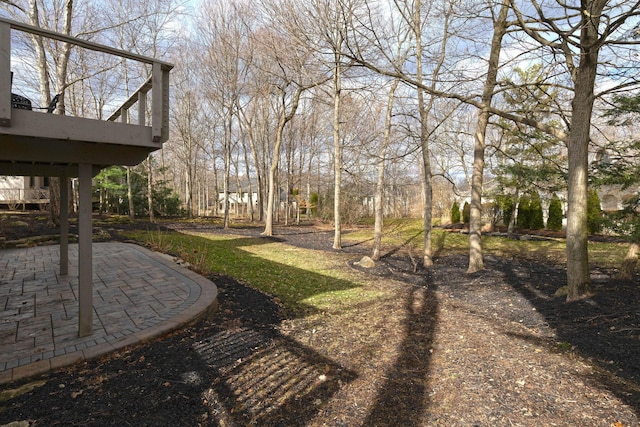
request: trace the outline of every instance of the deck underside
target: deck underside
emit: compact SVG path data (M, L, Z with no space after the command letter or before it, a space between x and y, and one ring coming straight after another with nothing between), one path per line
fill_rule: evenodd
M78 176L78 163L93 164L95 174L102 168L114 165L134 166L138 164L146 158L149 153L160 148L162 144L152 142L151 127L138 125L65 116L14 109L11 116L11 126L0 127L0 175Z

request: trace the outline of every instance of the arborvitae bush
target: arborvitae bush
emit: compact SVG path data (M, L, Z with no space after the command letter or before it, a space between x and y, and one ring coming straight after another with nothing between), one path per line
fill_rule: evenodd
M454 201L451 210L451 222L454 223L459 223L461 218L460 209L458 204L457 201Z
M463 209L462 215L463 217L463 221L465 224L469 224L470 222L470 206L468 202L465 202Z
M547 229L554 231L558 231L562 229L563 214L561 202L558 196L554 193L551 199L549 207L547 225Z
M530 228L531 220L531 211L530 207L531 201L530 196L525 194L521 197L518 205L517 216L517 226L521 228Z
M539 193L536 191L531 192L530 207L530 217L529 228L536 230L543 229L544 225L543 212L542 205Z
M502 197L501 204L502 215L503 225L508 226L514 213L515 207L515 203L513 197L511 195Z
M313 215L317 215L318 206L320 199L318 193L314 192L310 195L311 212Z
M595 189L591 189L588 194L587 205L587 228L589 233L592 234L598 233L602 230L603 220L603 215L601 207L599 195Z

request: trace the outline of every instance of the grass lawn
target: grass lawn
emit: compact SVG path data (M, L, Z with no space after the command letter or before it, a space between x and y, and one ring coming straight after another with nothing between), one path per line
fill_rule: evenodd
M329 253L299 248L262 238L251 238L240 236L201 234L185 234L174 232L150 231L127 232L129 238L148 244L155 250L176 255L190 263L194 269L202 274L221 274L230 276L255 288L277 297L287 309L298 315L305 313L344 309L350 305L362 303L380 296L380 291L362 288L368 281L362 274L343 268L350 256L338 252Z
M540 240L518 240L501 237L482 235L484 253L499 256L516 256L538 261L543 260L563 265L566 261L566 245L564 239ZM417 255L423 247L423 238L422 221L414 219L393 219L386 221L383 243L387 248L402 247ZM606 268L616 268L620 266L627 252L629 245L625 243L613 243L589 242L589 259L591 264ZM432 236L432 247L436 256L457 253L469 253L469 238L467 234L439 229L433 229ZM364 241L372 238L373 231L368 228L358 230L347 234L342 238L346 241Z
M300 248L262 238L215 234L185 234L174 232L150 231L137 231L126 234L131 238L147 244L159 251L174 254L189 262L201 274L222 274L230 276L276 297L290 310L298 314L344 308L353 304L361 304L384 296L385 292L375 287L365 286L369 280L357 271L343 268L353 256L345 253L318 251ZM486 254L510 257L514 256L560 264L566 261L564 240L551 240L543 241L506 239L502 237L483 236L483 246ZM423 234L421 220L387 220L383 241L384 251L403 250L417 256L422 249ZM618 267L622 261L628 248L628 244L608 243L589 243L590 263L605 268ZM458 253L466 253L468 249L468 235L434 228L432 242L436 256ZM364 245L370 245L372 238L372 229L368 227L344 233L343 242L360 242Z

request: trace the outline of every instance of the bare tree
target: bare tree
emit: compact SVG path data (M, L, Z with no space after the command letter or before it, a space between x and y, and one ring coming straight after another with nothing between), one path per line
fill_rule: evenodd
M71 49L71 45L67 43L54 43L54 48L55 77L54 85L57 93L61 94L57 109L57 113L64 114L64 91L66 87L67 71ZM50 69L43 40L40 36L30 35L36 52L40 99L41 105L49 105L51 101L49 74ZM60 182L58 177L50 177L50 206L49 210L51 222L58 225L60 216L60 197L59 192ZM73 0L65 0L62 7L62 24L61 33L71 35L72 26ZM28 8L29 23L37 27L41 27L40 6L38 0L30 0Z
M273 233L274 207L276 195L276 188L275 181L280 159L280 153L285 127L294 117L300 103L300 98L304 92L325 82L326 78L316 73L310 63L310 51L304 46L299 44L285 43L288 38L288 34L277 33L272 27L263 27L255 34L257 43L256 66L264 73L268 74L271 85L271 99L278 101L275 106L278 113L278 118L268 179L267 204L264 235L270 237ZM272 18L279 15L273 14Z
M333 248L338 249L342 248L341 237L342 224L341 207L343 163L343 150L340 144L341 138L341 103L343 94L342 79L348 64L346 64L342 53L344 49L344 39L347 28L361 2L357 0L312 0L304 3L288 1L286 8L286 19L282 21L294 38L302 45L308 46L315 54L319 63L331 77L331 97L333 106L332 121L333 158L334 166L333 170L334 182L333 203L334 235Z
M380 259L380 252L383 233L384 203L385 169L385 161L388 149L391 142L392 123L393 107L395 98L395 94L400 82L400 79L394 79L389 89L385 118L384 134L379 150L377 162L377 178L375 196L374 221L374 239L371 258L374 260Z
M484 268L481 234L482 218L482 199L487 127L491 114L490 109L496 86L503 40L508 28L509 0L501 0L498 10L493 19L493 30L487 72L481 99L481 104L474 141L474 154L471 191L469 239L470 247L468 272L473 273Z
M250 16L250 4L240 1L220 2L204 6L202 17L199 21L200 35L200 47L205 53L204 62L207 68L203 78L206 83L206 89L207 97L211 104L211 111L215 112L219 119L222 130L223 161L224 167L223 186L224 202L223 215L224 227L229 228L229 201L230 179L232 152L236 145L234 136L237 117L238 100L243 92L243 79L247 72L250 61L243 57L245 46L249 41L250 25L246 22Z
M187 215L191 217L194 213L194 199L197 163L197 158L204 144L201 126L204 121L198 95L192 91L193 80L187 77L181 81L175 83L176 99L172 111L172 125L175 135L172 139L174 146L174 152L180 160L184 175L184 198Z
M258 109L256 107L257 102L250 102L238 107L240 132L242 133L243 150L245 151L245 162L247 178L250 179L251 172L250 171L249 153L250 151L253 163L257 189L257 197L256 201L258 212L258 221L262 221L264 213L263 204L264 196L263 173L264 169L257 143L257 134L256 124L259 120L257 113ZM252 192L249 186L251 210L251 222L254 218Z

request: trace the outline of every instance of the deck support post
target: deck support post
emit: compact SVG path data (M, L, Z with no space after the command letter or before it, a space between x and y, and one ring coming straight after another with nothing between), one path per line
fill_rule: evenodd
M79 336L82 337L91 335L93 331L93 312L92 295L93 289L92 282L93 276L92 253L92 164L81 163L78 167L79 179L78 240L79 244L78 251L79 289Z
M11 39L10 34L11 28L9 24L0 21L0 108L0 126L11 126L11 82L11 70L10 66L11 60Z
M66 174L61 176L59 181L60 189L60 275L63 276L68 275L69 261L68 249L69 237L69 203L68 180Z

